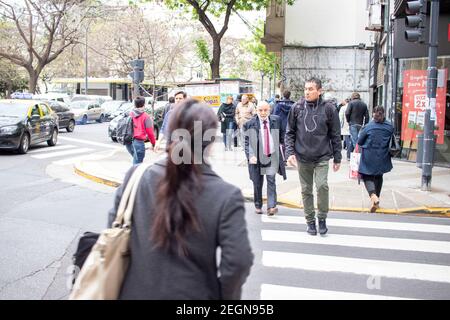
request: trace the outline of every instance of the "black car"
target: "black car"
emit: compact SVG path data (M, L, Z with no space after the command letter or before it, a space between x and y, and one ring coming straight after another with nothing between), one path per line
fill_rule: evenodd
M58 133L58 117L44 101L28 100L0 100L0 149L16 150L22 154L27 153L30 146L40 143L45 142L50 146L56 145Z
M65 128L68 132L73 132L75 128L75 120L74 113L70 110L68 106L63 103L57 101L49 100L48 99L47 103L53 111L57 114L58 118L59 129Z

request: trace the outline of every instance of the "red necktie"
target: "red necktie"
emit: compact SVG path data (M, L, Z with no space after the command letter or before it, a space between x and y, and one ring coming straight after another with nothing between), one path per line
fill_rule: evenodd
M271 155L270 154L270 145L269 134L269 130L267 125L267 121L265 120L263 121L264 129L264 138L265 142L264 149L264 154L267 156Z

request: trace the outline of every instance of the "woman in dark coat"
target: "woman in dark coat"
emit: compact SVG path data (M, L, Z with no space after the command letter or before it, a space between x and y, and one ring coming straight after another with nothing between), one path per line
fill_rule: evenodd
M389 151L389 145L394 129L390 122L386 121L385 116L384 108L380 106L374 108L373 115L373 119L368 125L363 128L359 134L358 143L361 149L361 157L359 169L361 176L371 200L370 212L375 212L379 207L379 200L383 182L383 174L389 172L393 168Z
M253 259L246 226L244 200L240 189L226 182L214 172L208 163L202 161L203 155L208 153L211 141L203 141L204 132L217 129L217 117L209 107L190 98L173 109L169 124L169 136L174 137L178 128L183 139L173 139L167 149L168 157L155 163L144 172L135 200L132 218L130 246L130 263L118 299L197 300L240 299L242 286L249 274ZM124 182L116 193L115 204L109 215L109 226L113 221L124 189L135 167L127 173ZM190 133L190 137L202 139L201 149L186 136L186 130ZM202 132L194 131L194 123L202 122ZM180 157L180 151L187 149L190 150ZM218 248L220 248L220 265L218 261Z
M223 139L225 147L225 150L232 150L232 141L233 137L232 137L234 130L234 125L235 107L233 103L233 97L228 95L226 103L222 103L222 104L219 108L217 115L221 124L221 131L223 135Z

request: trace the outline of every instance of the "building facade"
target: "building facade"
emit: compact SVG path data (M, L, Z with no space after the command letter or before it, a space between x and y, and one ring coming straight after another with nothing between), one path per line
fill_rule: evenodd
M427 98L426 94L428 61L429 17L430 9L428 4L428 15L424 32L425 36L423 44L405 41L405 16L406 0L368 0L368 11L377 12L373 15L381 17L379 25L375 20L368 24L376 34L374 47L370 61L370 98L374 104L385 105L388 111L388 116L393 123L397 135L400 139L402 148L401 158L410 161L416 161L419 147L419 137L423 133L424 117L424 110ZM439 42L437 63L438 73L438 82L436 102L436 111L434 119L436 141L434 161L436 165L450 166L450 97L449 93L450 79L449 71L450 65L450 0L440 0L438 42Z
M359 0L304 0L295 1L293 5L288 5L283 1L273 1L267 10L264 38L262 40L268 51L276 53L281 60L281 74L280 89L289 88L293 93L295 98L302 96L304 83L307 78L314 76L322 80L324 91L339 101L351 95L352 92L359 92L363 100L368 102L369 96L369 63L371 40L371 32L365 30L367 17L366 2Z

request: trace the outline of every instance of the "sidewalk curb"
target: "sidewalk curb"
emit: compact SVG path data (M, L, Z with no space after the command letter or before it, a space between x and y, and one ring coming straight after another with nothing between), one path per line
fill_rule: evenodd
M423 207L396 209L381 208L374 213L379 214L408 215L432 217L445 217L450 218L450 208L428 207L423 206ZM94 182L112 187L119 187L122 183L111 179L102 178L86 172L80 167L80 163L74 163L74 172L77 174ZM351 212L358 213L369 213L367 208L341 207L330 207L329 211ZM291 208L302 209L304 208L299 203L284 199L280 196L278 199L278 204ZM248 202L253 202L253 195L246 193L243 198ZM264 197L263 200L267 200Z

